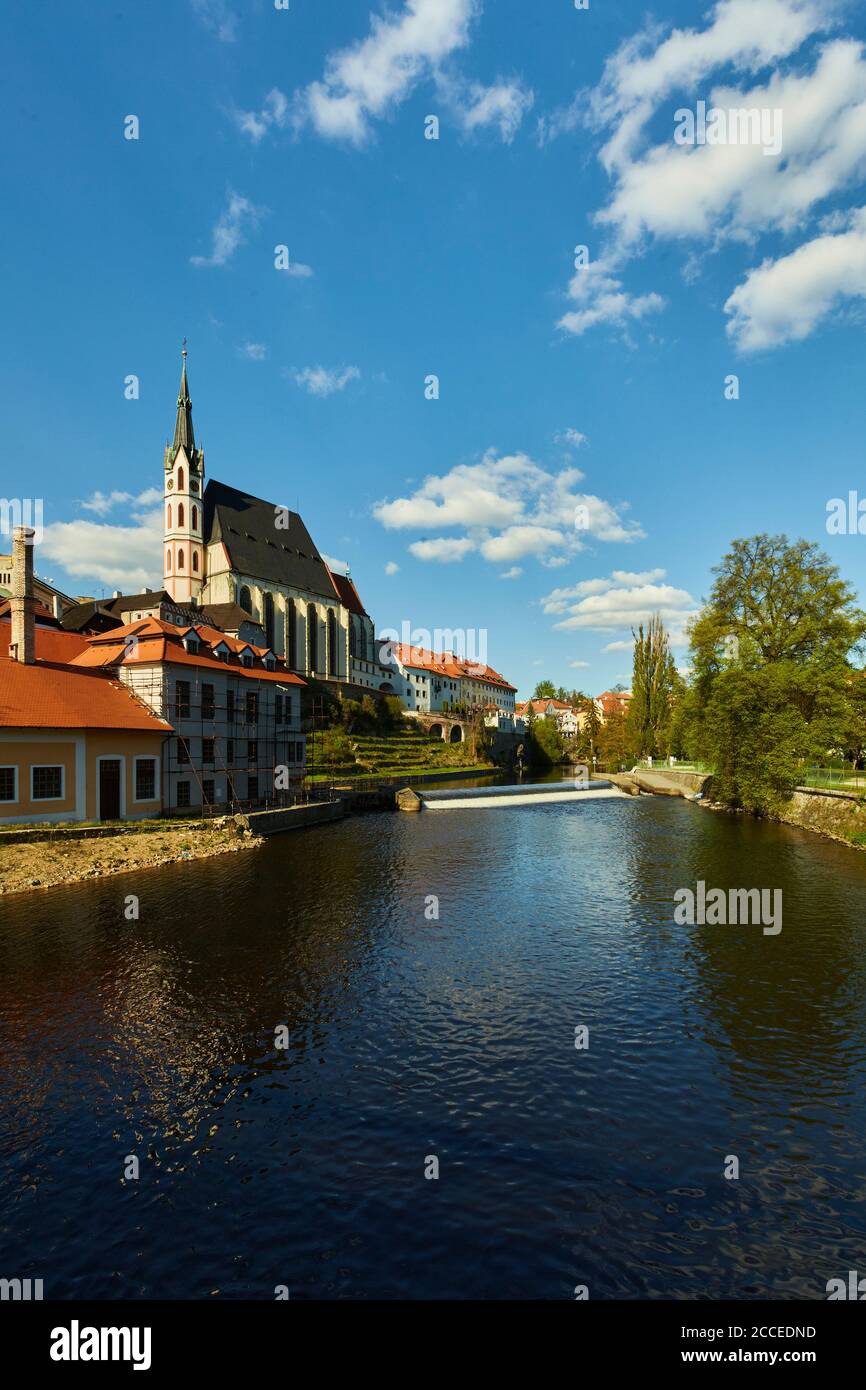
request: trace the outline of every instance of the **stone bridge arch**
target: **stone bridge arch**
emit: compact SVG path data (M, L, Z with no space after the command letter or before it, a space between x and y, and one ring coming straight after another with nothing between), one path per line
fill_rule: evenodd
M442 713L426 714L416 712L411 717L432 736L440 738L445 742L456 744L466 742L469 728L467 721L454 716Z

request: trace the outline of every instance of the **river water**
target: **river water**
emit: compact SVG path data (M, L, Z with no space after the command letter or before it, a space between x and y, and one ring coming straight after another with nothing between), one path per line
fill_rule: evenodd
M280 1284L295 1298L570 1298L584 1284L592 1297L824 1298L827 1279L866 1269L866 856L803 832L709 812L680 800L644 798L420 814L377 814L270 840L263 849L0 901L0 1276L43 1278L46 1298L271 1298ZM674 925L673 893L700 880L711 886L781 888L784 929ZM140 897L140 920L125 920L126 895ZM575 1048L575 1027L589 1027L589 1048ZM727 1156L739 1158L739 1179L724 1178ZM139 1179L124 1177L129 1154L138 1158ZM278 1026L288 1026L289 1048L274 1047Z

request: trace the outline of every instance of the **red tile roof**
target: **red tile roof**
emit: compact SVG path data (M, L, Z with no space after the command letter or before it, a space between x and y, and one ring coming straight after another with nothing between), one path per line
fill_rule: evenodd
M146 731L168 734L173 731L171 725L153 715L125 686L100 673L79 671L66 666L54 666L41 662L28 665L2 657L0 661L0 728L50 728Z
M150 617L89 637L86 641L86 649L72 662L75 667L110 667L162 663L180 664L223 671L232 670L236 675L255 680L277 681L283 684L304 685L306 681L287 669L284 663L278 660L272 672L263 665L263 658L271 649L257 647L230 636L215 628L199 624L181 627ZM188 652L183 643L183 635L195 632L202 649L197 653ZM213 654L214 648L223 643L230 652L229 661L222 661ZM243 666L238 653L246 650L253 654L254 664L250 667Z
M349 611L359 616L368 616L353 581L349 576L340 574L333 571L328 571L342 603Z
M411 668L425 670L454 679L465 678L499 686L512 691L517 690L505 678L487 665L483 665L461 658L450 652L438 653L419 647L397 643L388 643L390 649L402 664Z
M78 633L65 631L57 626L42 626L38 620L34 629L35 640L35 652L37 660L62 665L71 663L87 646L87 638ZM0 658L8 658L11 636L11 619L0 610Z

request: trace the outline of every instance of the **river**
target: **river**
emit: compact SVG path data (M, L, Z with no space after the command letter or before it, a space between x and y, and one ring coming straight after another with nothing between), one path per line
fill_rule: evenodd
M43 1278L45 1298L271 1298L280 1284L295 1298L572 1298L579 1284L594 1298L824 1298L827 1279L866 1269L866 856L792 828L709 812L681 800L644 798L418 814L376 814L270 840L263 849L0 900L0 1276ZM784 929L674 925L673 893L702 879L710 886L781 888ZM124 917L127 895L139 897L139 920ZM739 1159L739 1179L723 1176L729 1155ZM288 1048L274 1046L278 1026L288 1026ZM574 1047L578 1027L588 1027L588 1048Z

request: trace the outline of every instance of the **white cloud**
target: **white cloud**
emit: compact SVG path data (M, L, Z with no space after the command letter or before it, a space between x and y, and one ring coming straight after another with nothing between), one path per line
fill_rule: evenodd
M290 261L289 265L278 272L286 275L290 278L311 278L314 274L312 267L303 263L299 262Z
M259 362L264 361L267 355L267 350L265 344L250 342L245 342L238 350L240 355L245 358L252 361Z
M634 639L624 639L610 642L601 649L605 652L632 651L634 647Z
M235 41L237 36L237 18L227 0L192 0L193 9L205 25L217 38L220 42L231 43Z
M70 576L96 581L110 590L119 589L126 592L141 592L145 587L162 588L162 545L164 520L161 506L135 517L133 525L109 525L86 520L52 523L45 527L40 552L42 556L61 565Z
M200 266L222 266L228 262L245 239L244 232L246 227L255 227L263 210L257 207L246 198L230 190L226 207L220 215L212 233L212 251L210 256L195 255L190 258L192 264Z
M89 499L81 502L82 509L101 515L105 515L114 507L124 504L131 504L137 507L148 507L162 500L163 494L157 488L150 488L137 495L122 491L115 490L106 495L97 489Z
M444 529L457 526L466 529L461 555L476 549L488 562L509 565L531 554L550 567L566 563L569 557L583 549L586 536L605 542L619 541L627 543L644 537L640 524L623 519L627 504L614 504L575 489L584 476L578 469L566 468L554 473L540 466L524 453L498 456L494 450L487 450L480 463L457 465L447 474L429 476L410 496L377 502L372 513L387 529ZM418 558L440 558L436 543L424 541Z
M321 398L325 398L343 390L351 381L360 379L361 371L355 366L331 369L320 366L292 370L291 378L311 395Z
M589 668L591 663L581 660L576 660L569 663L570 669L584 669Z
M584 433L570 427L554 436L554 442L559 445L564 445L576 449L588 444L588 438Z
M654 613L660 614L667 627L673 645L682 645L685 641L684 626L697 611L696 602L686 590L657 582L666 576L663 568L639 573L617 570L609 577L584 580L571 586L555 589L541 600L542 612L559 617L553 628L566 631L585 629L605 632L631 628L648 621ZM605 651L631 650L632 640L612 640Z
M395 561L388 561L385 566L385 571L386 575L391 576L399 572L400 567Z
M499 578L502 580L513 580L519 578L523 573L523 569L518 566L513 566L507 570L500 573Z
M510 144L534 102L534 95L517 79L501 79L489 87L476 82L463 82L453 77L440 77L437 81L437 92L456 116L462 129L468 133L488 127L497 127L503 143Z
M838 235L823 235L805 243L789 254L776 260L768 260L750 272L728 299L724 309L731 317L727 331L740 349L747 352L775 347L787 342L802 340L838 305L847 299L866 299L866 207L853 212L850 229Z
M834 0L717 0L699 26L685 30L648 27L624 43L608 61L598 87L543 124L545 138L584 123L607 135L599 157L612 181L610 198L594 219L607 232L593 264L575 273L567 290L571 303L559 325L577 335L605 322L623 329L663 307L657 292L633 293L624 280L627 263L663 239L683 244L686 283L695 280L696 245L712 252L730 240L752 249L768 234L798 239L799 243L756 264L728 297L729 333L741 351L750 351L802 339L850 298L863 299L861 210L826 207L866 174L866 56L859 40L826 35L844 11ZM782 151L769 157L761 143L677 144L672 137L680 101L692 110L698 98L721 110L762 111L781 120Z
M432 561L442 563L452 563L461 561L466 555L475 549L475 543L469 538L439 538L431 540L423 540L412 543L408 548L411 554L422 561Z
M533 96L517 78L499 78L489 86L463 78L445 65L458 51L468 46L472 21L481 13L481 0L406 0L402 10L371 16L369 33L358 41L327 56L323 77L295 93L291 99L276 87L268 93L260 111L235 113L237 126L257 144L270 130L290 126L297 131L309 123L320 136L362 145L372 136L372 121L388 116L422 80L433 80L437 96L453 114L463 132L470 132L485 128L496 128L504 141L509 143L533 102Z
M329 569L339 574L344 575L348 573L350 567L348 562L328 555L321 551L322 557Z

